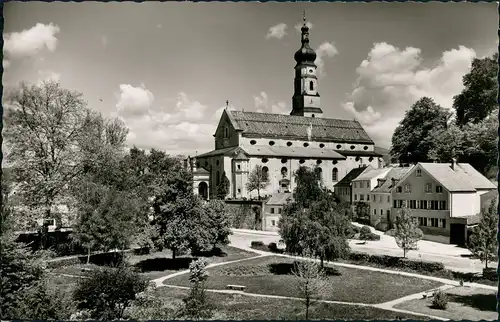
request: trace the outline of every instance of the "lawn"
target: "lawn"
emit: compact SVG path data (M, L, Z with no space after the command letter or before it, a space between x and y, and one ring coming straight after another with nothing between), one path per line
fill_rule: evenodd
M440 310L431 308L432 304L430 299L420 299L405 302L395 306L395 308L406 310L410 310L415 312L448 318L452 320L471 320L475 321L482 320L495 320L499 317L496 311L496 298L494 290L465 287L455 287L444 292L448 295L449 302L447 310Z
M438 282L378 272L357 269L353 268L336 267L330 270L328 288L324 299L329 300L368 304L381 303L399 298L411 294L436 288L442 285ZM276 256L253 259L243 262L225 265L208 269L209 277L206 285L207 289L225 289L227 284L235 284L247 286L245 292L252 293L297 297L297 282L291 271L293 260ZM165 284L185 286L189 286L189 274L184 274L165 281Z
M296 300L291 300L268 298L261 298L235 294L224 294L208 292L207 295L210 302L214 305L217 312L223 314L224 319L239 320L278 320L282 319L291 320L297 320L304 319L304 307L302 303ZM320 303L311 307L310 315L309 319L321 319L362 320L366 319L381 320L391 320L402 319L421 320L426 317L400 313L371 307L366 307L350 305L344 305ZM163 287L156 290L158 296L168 300L184 298L187 294L188 290L175 289L167 287Z

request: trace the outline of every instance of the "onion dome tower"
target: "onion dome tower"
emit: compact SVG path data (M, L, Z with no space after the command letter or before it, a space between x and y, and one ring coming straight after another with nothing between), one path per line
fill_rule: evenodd
M309 30L304 12L303 19L304 23L301 29L301 41L302 45L300 49L295 53L294 58L296 62L295 68L294 93L292 100L292 111L290 115L304 116L309 117L321 117L323 113L320 107L320 96L317 90L318 81L317 78L317 67L315 63L317 56L315 52L309 45Z

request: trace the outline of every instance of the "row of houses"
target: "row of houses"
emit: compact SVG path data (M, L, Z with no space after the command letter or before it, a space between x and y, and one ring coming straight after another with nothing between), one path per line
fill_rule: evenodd
M453 161L449 163L420 163L406 167L388 167L376 169L369 166L362 167L351 170L345 177L334 186L334 192L341 201L351 203L354 211L363 211L368 219L370 225L382 231L386 231L392 228L397 214L402 207L407 207L424 233L424 239L445 243L464 245L467 241L469 229L478 223L480 211L498 194L495 185L470 165ZM291 194L275 194L268 201L264 210L263 225L264 230L277 231L277 224L284 204L291 200Z

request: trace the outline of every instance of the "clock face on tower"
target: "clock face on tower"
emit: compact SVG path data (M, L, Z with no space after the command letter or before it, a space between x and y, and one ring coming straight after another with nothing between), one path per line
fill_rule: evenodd
M314 107L319 108L320 106L320 102L319 97L306 97L308 96L304 97L304 107Z

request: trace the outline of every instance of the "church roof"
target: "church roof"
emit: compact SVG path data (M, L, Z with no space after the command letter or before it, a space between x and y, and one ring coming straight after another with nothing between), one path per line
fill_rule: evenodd
M215 150L199 155L198 158L201 158L219 155L233 156L235 157L243 152L245 154L249 156L268 157L277 157L300 158L329 159L337 159L341 160L346 158L344 156L333 150L329 149L298 147L263 146L249 146L244 148L238 147L232 147Z
M264 113L235 111L226 110L229 117L235 129L242 132L243 137L260 137L296 140L308 140L308 129L311 125L311 141L336 142L346 142L374 144L359 122L352 120L347 120L323 118L318 118L290 115Z

